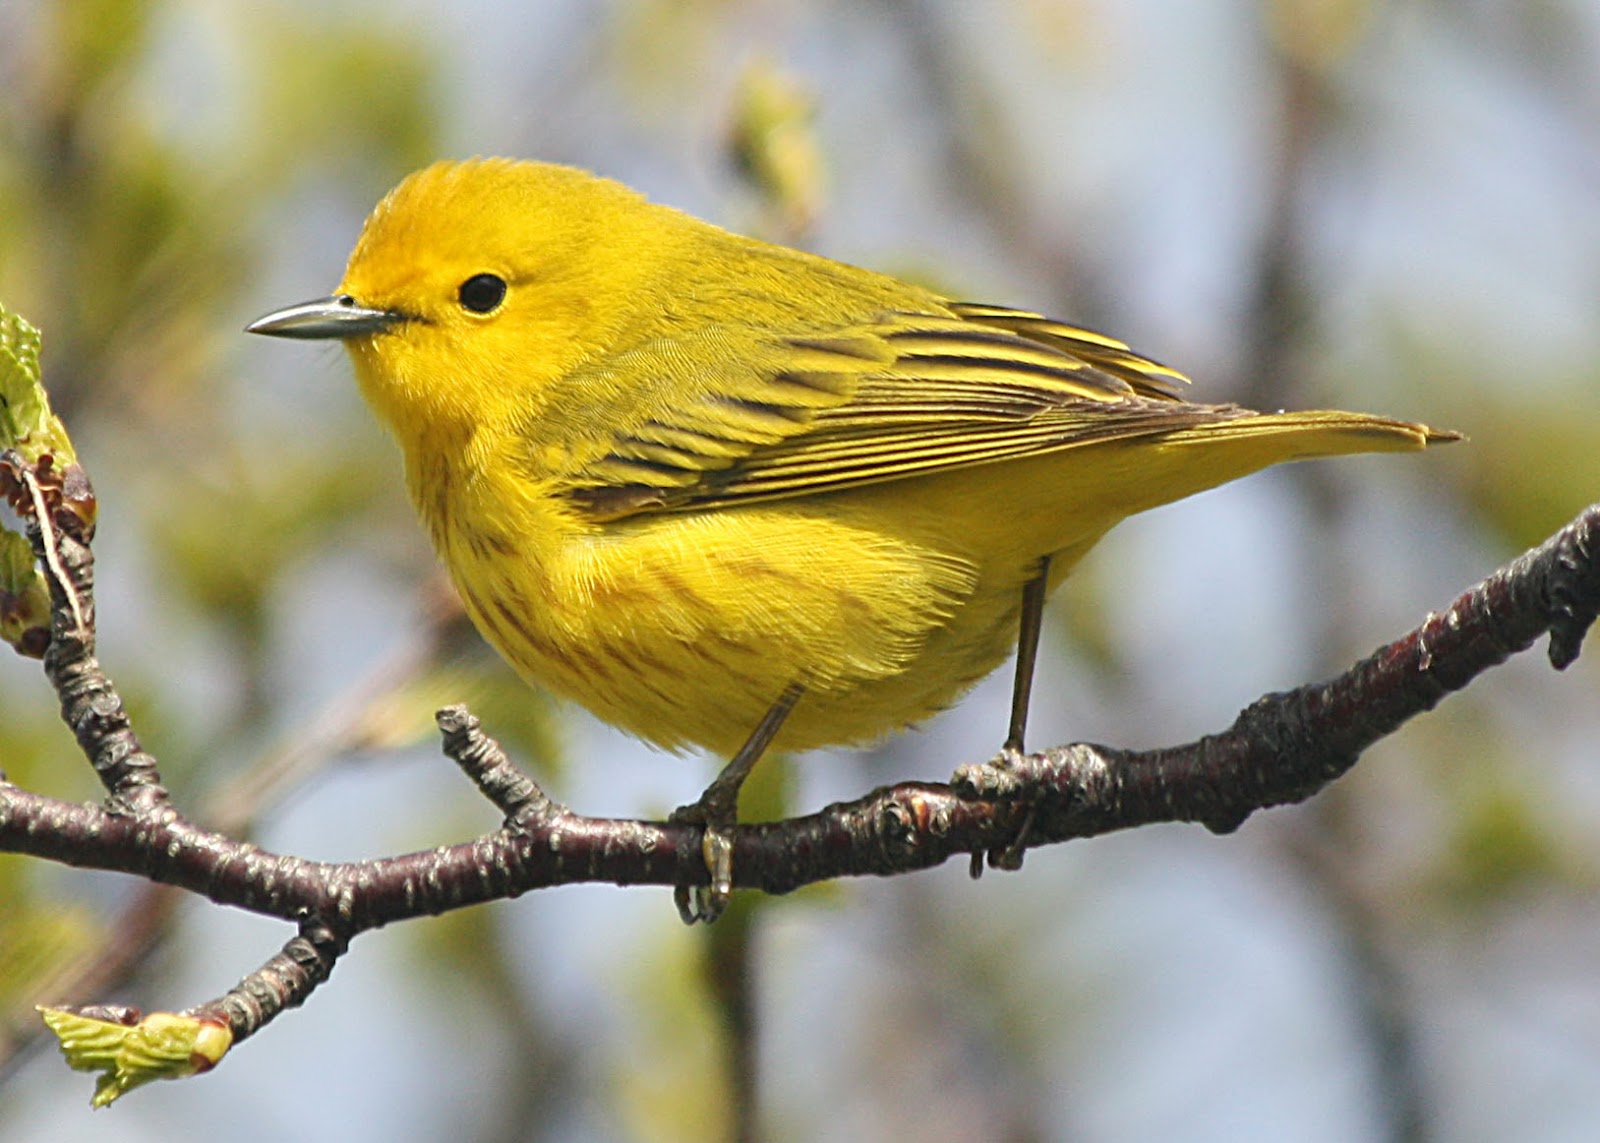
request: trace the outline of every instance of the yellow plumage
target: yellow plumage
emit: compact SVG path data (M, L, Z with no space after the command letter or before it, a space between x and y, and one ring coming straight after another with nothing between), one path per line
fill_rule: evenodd
M579 701L604 719L667 748L695 743L731 755L789 687L803 688L774 743L787 750L870 740L941 709L1001 662L1015 645L1022 592L1048 556L1051 588L1120 519L1284 461L1356 452L1410 450L1449 436L1417 424L1346 412L1262 413L1180 400L1181 376L1108 338L1004 307L957 304L901 280L735 235L647 200L622 185L564 167L499 159L434 165L408 178L376 207L334 298L262 319L258 332L345 339L364 395L401 444L411 494L480 631L527 678Z

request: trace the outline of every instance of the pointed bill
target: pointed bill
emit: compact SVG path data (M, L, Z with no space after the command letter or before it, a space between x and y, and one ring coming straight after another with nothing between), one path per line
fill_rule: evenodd
M381 332L404 320L404 314L361 306L351 295L335 295L286 307L264 315L245 327L245 332L296 339L343 339L366 336Z

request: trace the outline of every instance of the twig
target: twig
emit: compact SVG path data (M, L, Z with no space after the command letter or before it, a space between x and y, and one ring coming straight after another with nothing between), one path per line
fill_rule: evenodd
M337 960L348 947L348 939L333 927L318 919L302 922L298 934L264 965L246 977L232 990L224 996L191 1009L185 1014L200 1018L219 1017L229 1026L234 1044L259 1030L286 1009L301 1005L317 987L328 979Z
M89 545L88 526L70 511L55 512L34 471L23 465L17 475L28 490L34 509L25 521L28 537L41 564L45 567L52 603L51 643L43 658L43 667L60 700L62 716L108 792L113 809L138 815L153 813L165 806L168 797L153 757L143 750L119 696L94 656L93 558Z
M89 638L84 612L77 592L61 565L59 552L60 542L51 523L51 513L38 478L31 469L21 468L18 475L28 494L34 510L32 518L39 531L39 539L35 546L37 552L49 570L52 583L58 585L65 594L72 617L71 634L83 640Z
M1199 821L1218 831L1232 830L1257 809L1304 799L1347 770L1364 748L1548 631L1554 665L1570 664L1600 606L1600 507L1597 503L1550 540L1459 597L1448 609L1329 682L1263 698L1247 708L1229 730L1180 747L1140 752L1077 744L1026 757L1014 767L963 767L953 785L905 782L805 816L733 829L736 885L777 893L840 876L899 874L940 864L950 857L1012 846L1022 817L1034 816L1026 844L1036 846L1161 821ZM550 800L460 706L439 712L447 752L506 817L502 827L473 841L389 858L350 863L321 863L273 853L196 827L171 808L85 638L74 638L70 583L93 615L89 549L58 529L62 582L52 584L54 634L48 667L69 721L86 704L91 713L72 724L113 794L105 806L69 803L29 792L0 779L0 850L177 885L217 903L291 920L300 935L227 995L190 1011L223 1019L240 1040L310 995L354 936L392 922L519 895L542 887L583 882L671 886L697 867L700 826L584 817Z

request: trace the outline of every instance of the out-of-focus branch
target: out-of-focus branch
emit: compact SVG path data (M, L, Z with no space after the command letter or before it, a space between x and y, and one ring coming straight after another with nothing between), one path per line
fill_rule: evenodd
M1262 210L1244 284L1244 304L1236 328L1240 377L1236 400L1249 407L1293 407L1325 404L1320 394L1308 397L1309 371L1319 333L1313 309L1316 283L1310 270L1307 216L1319 167L1335 155L1343 92L1340 69L1365 29L1371 13L1356 5L1337 10L1290 1L1267 6L1263 43L1276 78L1275 126L1268 163L1262 173ZM1298 833L1304 844L1289 847L1299 871L1340 926L1339 954L1345 959L1353 1019L1360 1025L1378 1088L1373 1111L1381 1117L1383 1137L1395 1143L1425 1139L1429 1109L1418 1051L1419 1036L1403 996L1401 975L1391 962L1373 918L1338 875L1339 865L1314 860L1316 852L1349 852L1351 839L1337 837L1345 791L1318 800L1313 812L1302 816ZM1310 581L1326 594L1347 588L1355 569L1334 550L1339 521L1349 507L1342 488L1324 468L1300 466L1286 473L1304 515L1318 522ZM1331 615L1311 637L1319 662L1330 662Z

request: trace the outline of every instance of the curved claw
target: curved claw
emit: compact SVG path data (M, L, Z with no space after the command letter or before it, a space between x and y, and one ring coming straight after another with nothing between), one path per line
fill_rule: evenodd
M691 885L681 882L674 887L674 900L684 924L709 923L717 919L725 909L731 893L733 841L726 831L736 823L738 796L744 782L769 745L804 690L799 683L789 685L774 703L745 743L696 801L673 811L670 821L700 823L705 828L700 847L709 877L708 885Z

